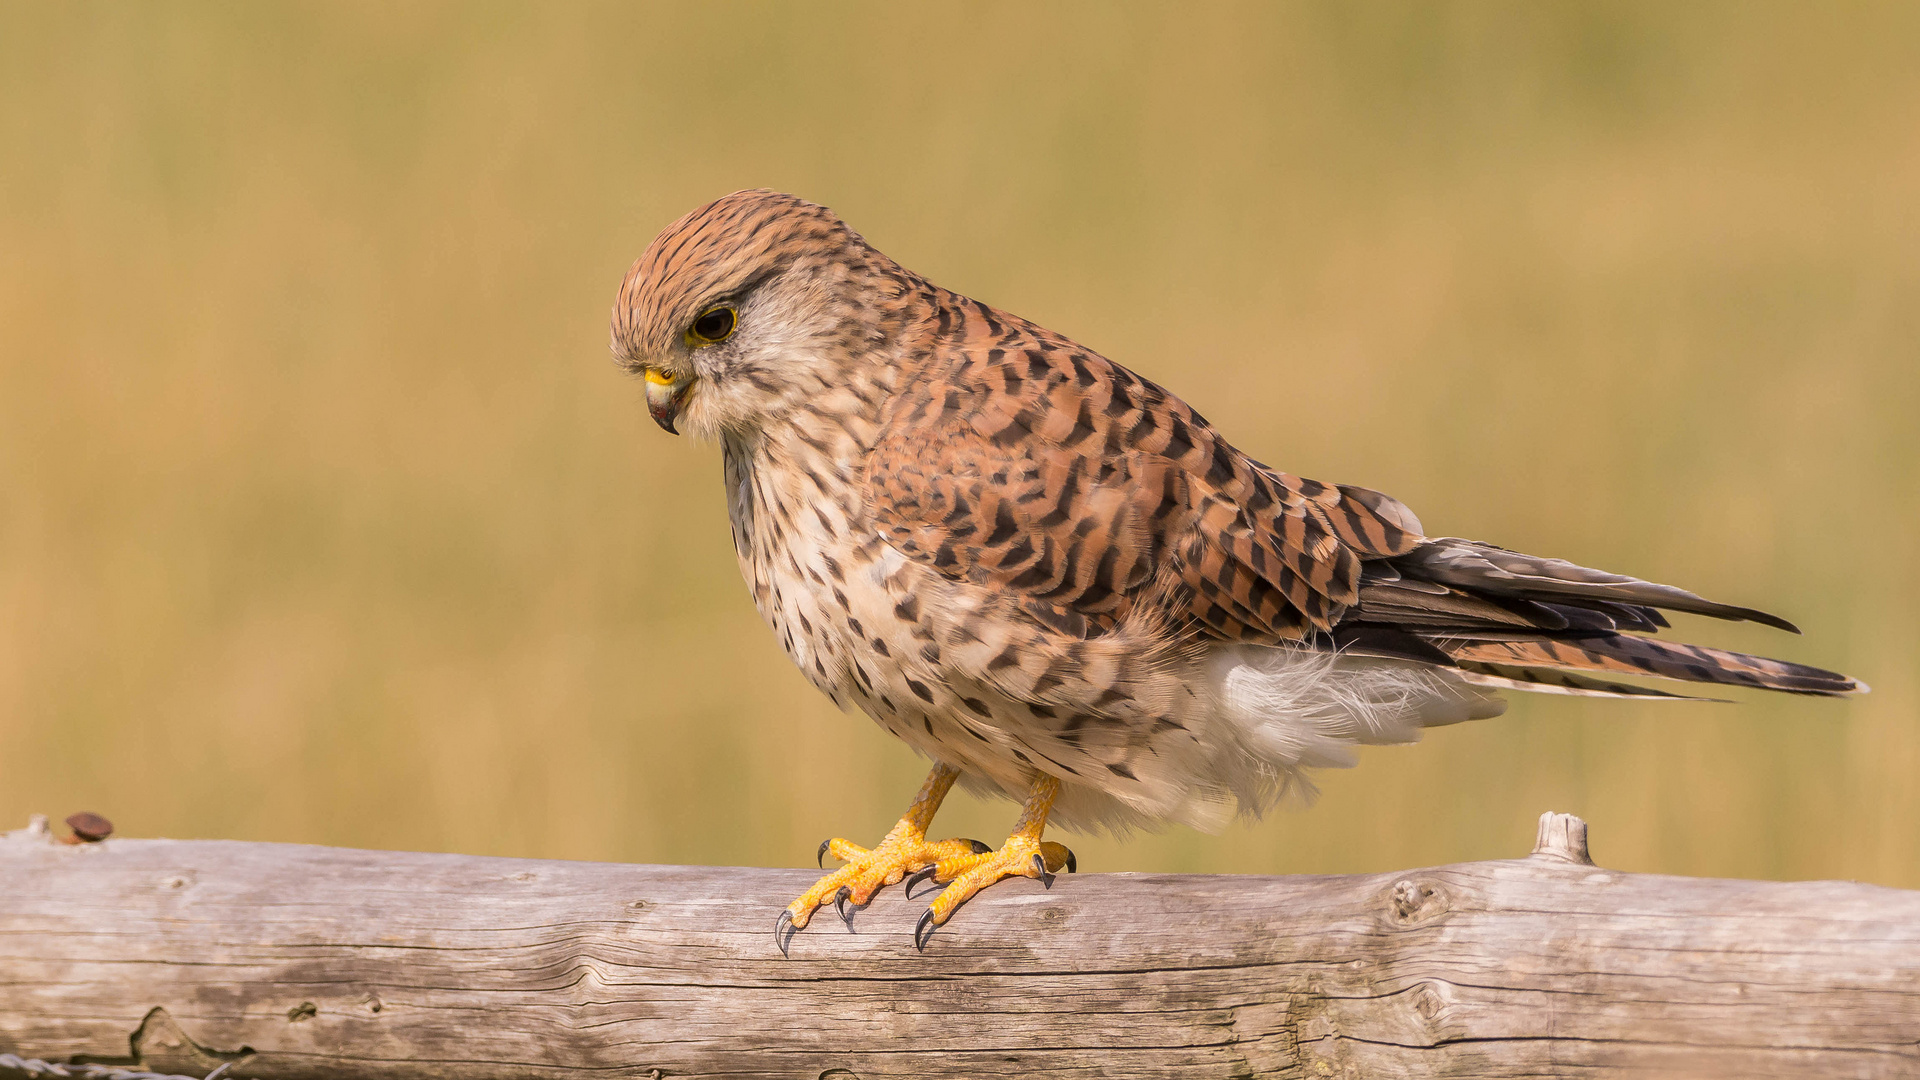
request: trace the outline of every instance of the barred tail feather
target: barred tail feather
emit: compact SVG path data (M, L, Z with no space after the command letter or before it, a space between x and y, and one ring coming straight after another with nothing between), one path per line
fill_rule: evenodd
M1675 701L1725 701L1721 699L1678 694L1650 687L1590 678L1562 671L1474 661L1459 661L1460 679L1470 684L1486 688L1587 697L1670 700Z
M1741 686L1819 696L1841 696L1868 691L1866 685L1848 676L1811 666L1707 647L1616 633L1569 639L1437 642L1458 664L1495 667L1541 668L1562 671L1590 671L1651 676L1690 682ZM1506 676L1504 671L1490 670L1489 675Z

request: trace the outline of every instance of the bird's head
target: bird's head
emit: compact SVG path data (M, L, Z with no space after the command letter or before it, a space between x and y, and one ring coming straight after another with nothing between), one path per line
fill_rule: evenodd
M761 426L835 385L885 341L890 321L886 308L901 295L900 270L827 209L786 194L760 189L733 193L693 211L661 232L625 276L612 315L612 349L619 363L644 377L650 414L666 431L706 437Z

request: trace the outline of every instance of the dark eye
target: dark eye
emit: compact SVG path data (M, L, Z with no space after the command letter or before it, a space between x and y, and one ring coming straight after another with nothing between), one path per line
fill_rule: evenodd
M691 330L692 336L697 340L704 343L716 343L725 339L733 332L736 322L736 314L731 307L720 306L709 310L702 314L692 323Z

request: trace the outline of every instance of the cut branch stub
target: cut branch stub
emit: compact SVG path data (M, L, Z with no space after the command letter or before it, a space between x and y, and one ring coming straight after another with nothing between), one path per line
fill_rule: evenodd
M1588 850L1586 821L1576 816L1549 811L1542 814L1539 820L1536 842L1531 854L1532 858L1578 865L1594 866Z

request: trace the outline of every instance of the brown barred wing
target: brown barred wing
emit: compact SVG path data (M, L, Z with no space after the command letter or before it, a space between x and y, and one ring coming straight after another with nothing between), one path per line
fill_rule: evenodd
M1394 564L1401 573L1430 582L1463 587L1479 594L1577 606L1635 605L1703 615L1733 621L1754 621L1793 633L1800 632L1792 623L1763 611L1714 602L1675 587L1583 567L1564 560L1528 555L1481 542L1454 538L1436 538L1395 559Z
M1408 551L1421 542L1418 521L1399 503L1366 489L1328 485L1268 469L1234 452L1239 467L1226 477L1211 477L1197 488L1195 524L1182 549L1181 577L1193 594L1191 614L1218 636L1231 640L1296 641L1332 629L1358 600L1365 561Z
M1185 500L1182 478L1165 464L1139 454L1105 458L1040 446L1018 449L984 440L961 423L888 439L869 456L867 482L869 505L881 537L904 554L957 579L1012 590L1045 606L1034 611L1046 622L1080 636L1110 627L1129 612L1139 590L1151 580L1162 554L1161 538L1168 517L1180 514Z
M1366 489L1328 485L1268 469L1237 451L1180 399L1130 371L1025 321L960 299L942 320L949 353L903 397L868 461L868 495L878 528L894 547L954 577L1018 590L1059 610L1060 616L1108 626L1144 600L1155 610L1230 640L1297 641L1330 628L1358 598L1362 561L1412 552L1422 540L1417 519L1398 502Z

